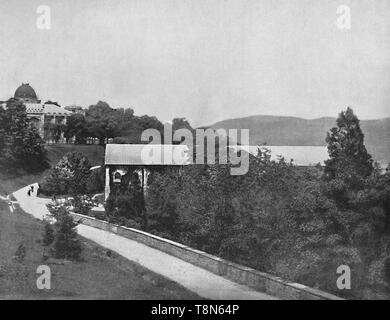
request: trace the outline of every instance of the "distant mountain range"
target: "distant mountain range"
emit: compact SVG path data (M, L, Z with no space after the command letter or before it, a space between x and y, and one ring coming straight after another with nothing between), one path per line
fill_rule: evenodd
M326 132L336 125L336 118L326 117L312 120L294 117L268 116L259 115L240 118L224 120L207 127L218 129L250 129L250 144L253 145L286 146L325 146ZM390 118L386 118L375 120L361 120L361 127L365 135L365 143L368 150L372 155L374 159L382 164L388 164L390 161Z

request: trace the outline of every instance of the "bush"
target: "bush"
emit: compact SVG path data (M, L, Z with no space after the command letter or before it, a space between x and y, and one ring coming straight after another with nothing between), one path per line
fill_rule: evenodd
M127 186L122 189L111 192L109 198L107 199L105 207L107 216L109 217L110 221L119 220L124 218L136 221L145 221L145 205L143 192L139 185L133 183L129 186Z
M51 224L47 221L45 221L44 226L44 231L42 241L43 246L45 246L45 247L49 246L53 243L54 239L54 230Z
M14 257L17 262L22 263L24 260L26 256L26 249L24 245L25 244L20 244L17 249L15 253Z
M88 196L74 196L74 198L72 201L73 207L74 207L73 211L76 213L83 215L89 215L91 210L94 205L94 204L90 197Z

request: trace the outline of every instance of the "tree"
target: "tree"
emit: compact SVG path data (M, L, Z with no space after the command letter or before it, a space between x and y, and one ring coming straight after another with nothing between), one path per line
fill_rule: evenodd
M122 181L121 185L113 189L109 197L106 202L106 211L110 221L115 222L119 219L119 221L128 219L126 224L133 223L132 227L138 227L144 226L146 222L145 211L145 204L143 191L137 173L131 171L122 177Z
M324 173L327 180L338 179L353 187L359 184L360 180L370 175L373 170L373 161L371 156L367 151L364 144L364 135L360 127L360 121L354 113L352 109L348 107L346 111L341 112L337 120L337 127L332 128L327 134L326 141L328 145L328 151L330 159L325 162L325 169Z
M59 102L54 102L50 100L47 101L43 104L48 104L55 105L59 107L62 107L57 103Z
M188 122L186 118L174 118L172 121L172 128L173 132L179 129L187 129L193 132L194 130L191 126L189 122Z
M7 101L6 109L0 107L0 165L9 171L10 168L22 168L27 171L31 172L40 171L47 168L49 165L43 139L39 135L37 131L29 122L25 107L19 100L11 99Z
M49 175L44 180L41 185L41 192L48 195L71 194L76 196L87 192L87 182L91 173L90 168L91 167L87 157L81 153L77 152L69 152L61 158L54 168L51 169Z
M86 187L87 189L87 193L89 194L100 193L104 192L105 182L105 170L104 165L101 165L101 167L96 169L92 170L87 181Z
M120 117L124 120L122 121L121 128L119 131L120 135L114 138L114 143L125 144L136 144L145 143L145 141L141 141L141 136L144 130L149 129L155 129L159 131L163 136L163 124L155 117L146 115L140 116L132 116L133 109L126 109L123 116Z
M77 233L75 229L77 225L77 223L73 221L73 219L65 207L60 207L56 214L56 221L54 225L55 231L54 250L56 258L62 258L75 260L79 259L80 255L82 251L81 244L77 237Z
M100 144L104 144L107 138L113 138L120 135L120 130L122 127L123 119L120 112L112 108L105 102L100 101L95 105L91 105L88 109L86 113L86 123L89 134L92 136L99 139Z
M381 174L380 169L375 171L366 179L365 178L364 188L355 194L351 202L355 209L365 210L363 211L366 213L371 209L381 207L385 216L384 223L380 223L380 227L383 227L382 232L390 235L390 172L386 172L385 174Z
M116 111L118 114L121 120L121 126L119 130L121 135L126 135L127 130L132 128L134 125L134 121L136 117L134 115L134 110L131 108L125 108L127 109L121 108L116 109Z
M52 140L56 143L58 143L61 138L62 133L66 132L65 131L66 125L58 123L45 123L44 127L45 135L45 141Z
M67 118L67 122L64 129L64 136L68 142L71 138L75 137L75 143L78 144L84 144L86 143L86 139L88 135L87 124L84 115L80 114L72 114Z

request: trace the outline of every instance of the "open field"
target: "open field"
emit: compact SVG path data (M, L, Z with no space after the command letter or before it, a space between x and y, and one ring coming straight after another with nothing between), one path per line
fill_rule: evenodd
M101 165L104 160L104 147L97 145L84 145L62 144L56 145L48 145L44 148L47 148L49 161L51 166L55 165L66 153L74 151L83 153L89 160L92 166ZM49 169L42 172L33 174L22 172L17 172L11 175L5 175L0 172L0 195L7 195L29 184L40 181L48 173Z
M42 246L40 242L43 226L40 222L31 217L18 208L11 214L5 201L0 201L0 299L198 299L198 296L188 291L179 285L147 270L135 263L127 260L116 254L103 248L81 237L83 248L82 260L78 262L62 261L42 262ZM51 270L51 290L38 290L36 286L36 280L38 276L36 272L37 267L43 264L49 265ZM13 257L20 243L26 247L26 255L23 262L17 262Z

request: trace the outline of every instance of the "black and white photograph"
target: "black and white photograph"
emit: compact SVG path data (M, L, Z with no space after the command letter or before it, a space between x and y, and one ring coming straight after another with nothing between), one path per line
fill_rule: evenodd
M279 300L390 300L390 0L0 0L0 300L109 300L148 301L142 311L153 319L227 317L233 319L245 310L242 301Z

